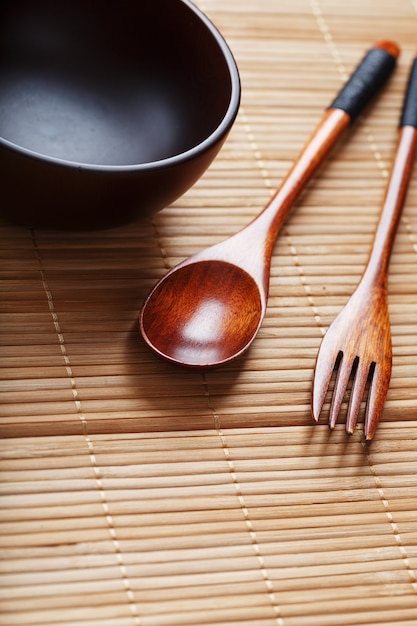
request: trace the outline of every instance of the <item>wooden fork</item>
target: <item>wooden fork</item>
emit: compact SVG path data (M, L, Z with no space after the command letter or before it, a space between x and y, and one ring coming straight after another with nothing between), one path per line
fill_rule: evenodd
M371 440L379 422L390 383L392 364L392 349L387 292L389 259L407 190L417 146L417 56L411 69L401 117L398 140L393 164L386 190L379 220L368 261L358 286L345 306L330 326L322 341L318 354L315 368L312 399L312 418L318 422L334 369L337 373L329 414L329 427L334 429L349 381L353 379L346 419L346 431L353 434L368 380L369 382L364 428L365 439Z

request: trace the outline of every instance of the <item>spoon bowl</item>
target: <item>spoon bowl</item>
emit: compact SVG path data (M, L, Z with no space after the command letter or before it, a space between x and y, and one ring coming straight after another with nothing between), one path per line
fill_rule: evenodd
M173 362L185 365L202 367L223 364L244 352L257 332L263 317L262 295L254 278L239 266L223 261L213 259L197 261L186 264L176 270L174 281L172 275L159 283L144 308L141 323L144 336L153 338L152 347L162 356ZM161 318L169 317L171 323L161 326ZM187 306L191 300L194 306Z

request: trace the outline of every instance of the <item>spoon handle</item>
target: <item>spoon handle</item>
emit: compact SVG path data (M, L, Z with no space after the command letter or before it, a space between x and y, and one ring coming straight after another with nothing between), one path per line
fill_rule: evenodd
M388 183L386 188L381 211L370 254L362 282L369 281L382 287L386 287L389 262L396 232L400 219L408 188L417 149L417 56L411 68L401 116L398 140Z
M274 243L280 229L292 206L294 201L349 123L355 119L390 75L395 65L400 50L394 42L383 41L377 43L369 50L327 110L295 162L271 199L258 216L245 228L238 235L250 230L250 240L256 234L256 238L265 242L264 254L265 262L269 261Z

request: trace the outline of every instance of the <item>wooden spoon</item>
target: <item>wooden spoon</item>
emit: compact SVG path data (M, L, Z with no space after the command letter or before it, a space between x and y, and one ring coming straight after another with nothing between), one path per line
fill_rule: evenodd
M234 359L245 352L257 334L265 313L268 296L271 258L275 239L296 198L348 124L355 118L389 76L395 65L400 50L394 42L377 42L368 52L326 112L293 166L267 205L252 222L232 237L192 256L172 269L158 282L145 301L140 314L140 329L145 341L157 354L171 362L185 366L202 367L218 366Z

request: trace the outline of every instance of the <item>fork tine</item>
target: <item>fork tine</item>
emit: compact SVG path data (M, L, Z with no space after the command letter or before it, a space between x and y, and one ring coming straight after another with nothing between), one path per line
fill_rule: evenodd
M358 365L353 382L346 421L346 432L353 435L356 425L360 408L364 393L370 370L370 366L359 359Z
M315 422L319 421L320 414L325 400L332 375L334 369L341 353L329 353L326 347L327 336L323 340L318 353L316 362L313 380L312 403L312 415Z
M383 366L379 366L376 362L369 391L366 412L364 430L365 437L368 441L372 439L374 435L382 413L389 386L391 375L391 360L387 359L387 362Z
M332 399L329 416L329 425L331 429L334 429L337 419L345 394L348 382L354 365L355 359L349 358L346 354L342 354L342 357L340 361L336 379L332 397Z

